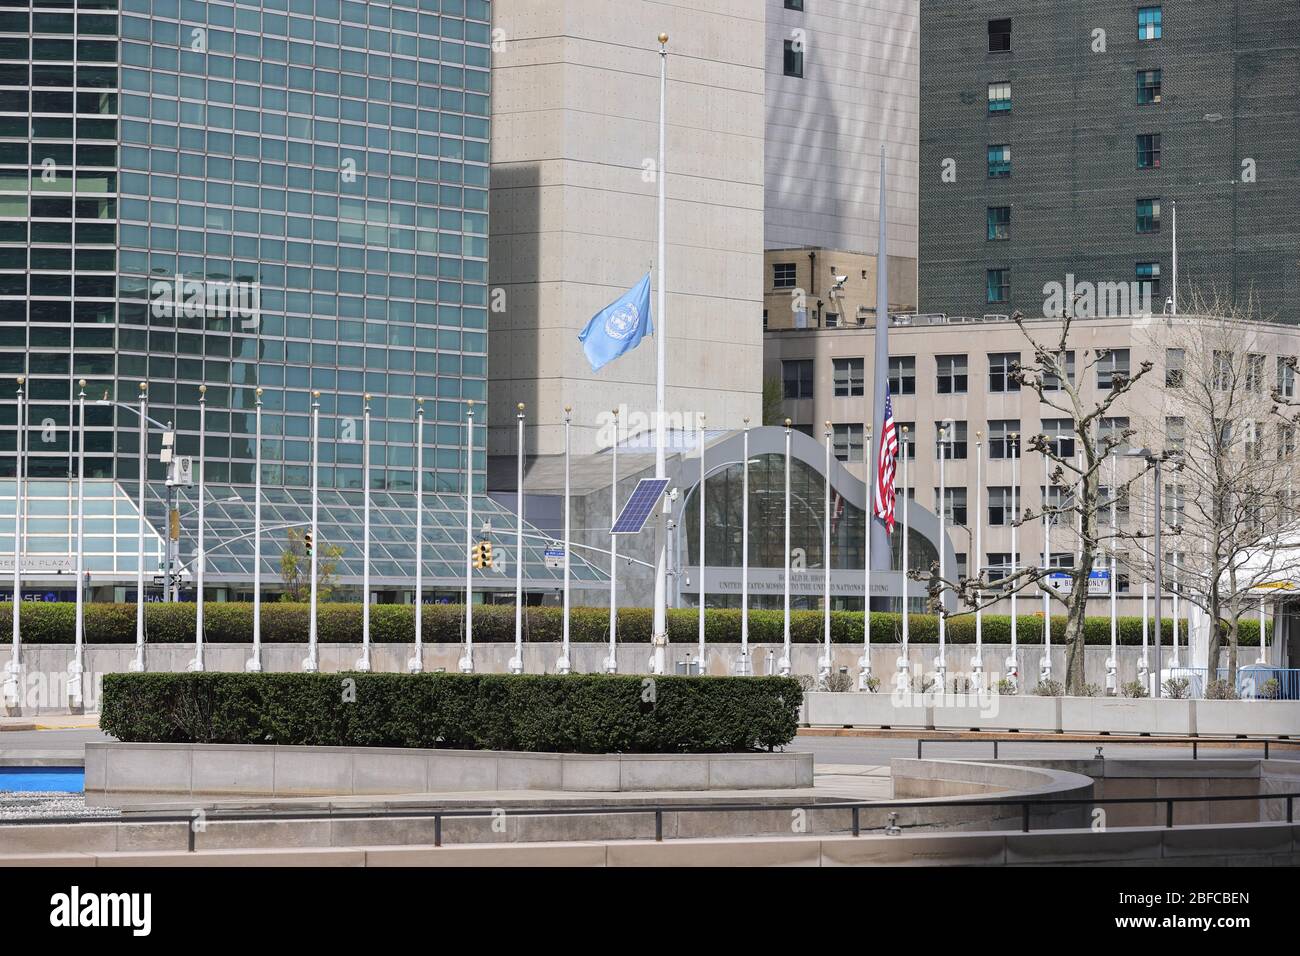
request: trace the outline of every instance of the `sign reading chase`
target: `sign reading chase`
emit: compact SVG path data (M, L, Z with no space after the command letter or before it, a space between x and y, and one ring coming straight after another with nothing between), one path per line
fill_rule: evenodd
M226 282L187 279L177 274L173 280L161 280L151 283L150 290L152 316L161 318L198 317L239 320L243 329L257 326L260 310L260 288L258 283L237 281Z

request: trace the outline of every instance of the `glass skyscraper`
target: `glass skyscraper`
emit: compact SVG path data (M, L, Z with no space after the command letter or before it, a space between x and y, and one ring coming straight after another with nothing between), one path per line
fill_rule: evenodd
M288 502L305 503L310 480L311 392L321 392L320 487L338 495L362 490L362 407L370 394L371 491L407 495L415 488L415 399L425 398L426 491L456 496L465 491L465 419L471 399L485 425L490 54L490 8L487 0L263 0L239 3L192 0L0 0L0 477L11 478L1 497L12 498L16 443L24 433L30 498L66 496L76 465L76 382L87 379L86 476L109 481L96 490L118 500L116 559L94 558L107 571L133 566L120 518L138 480L139 383L148 382L148 417L175 425L177 454L197 456L199 386L207 386L205 480L245 499L254 480L254 391L263 389L262 483ZM27 517L27 548L67 554L67 507L47 527ZM148 518L163 528L161 428L150 429ZM484 428L474 440L474 486L484 490ZM17 428L15 394L19 375L27 377L25 427Z

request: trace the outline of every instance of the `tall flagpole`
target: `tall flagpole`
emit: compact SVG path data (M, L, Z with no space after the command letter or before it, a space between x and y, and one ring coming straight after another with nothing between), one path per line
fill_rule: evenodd
M370 513L369 472L370 394L366 393L363 397L364 402L363 415L363 465L362 472L363 494L363 522L362 647L361 657L355 663L355 669L361 672L369 672L371 668L370 647Z
M424 412L424 398L417 398L415 466L416 472L415 495L416 522L415 531L415 591L413 656L408 662L408 672L419 673L423 671L423 643L422 620L423 592L423 510L424 442L423 438Z
M1051 576L1053 565L1050 547L1052 518L1048 513L1048 504L1051 488L1050 484L1049 459L1045 453L1043 461L1044 465L1043 509L1044 549L1044 565L1048 576L1043 579L1045 586L1042 593L1044 650L1040 662L1040 681L1045 681L1051 678Z
M790 654L791 650L791 503L791 451L792 421L787 417L785 425L784 498L784 554L783 607L783 655L778 665L781 676L789 676L791 668Z
M974 542L974 563L975 577L979 585L976 594L975 631L976 643L975 655L971 663L972 674L976 692L984 691L982 654L983 650L982 634L984 593L982 588L983 580L982 523L984 494L983 467L982 432L976 430L976 520ZM968 570L972 567L968 560Z
M698 634L698 672L702 674L706 673L705 622L705 605L706 601L705 578L705 506L706 502L705 479L706 475L705 452L705 416L701 415L698 421L698 436L700 463L698 540L699 546Z
M1010 569L1011 577L1015 579L1018 569L1018 533L1020 494L1019 487L1020 434L1014 431L1010 436L1014 443L1015 453L1011 460L1012 468L1011 511L1012 509ZM1019 693L1019 682L1017 652L1018 635L1017 630L1017 604L1018 582L1013 580L1010 596L1010 650L1005 662L1007 680L1011 682L1015 692Z
M145 602L144 583L144 547L145 497L147 478L147 383L141 382L139 386L140 413L139 458L139 495L138 504L139 520L137 530L137 597L136 620L136 654L128 668L134 672L143 672L145 668L144 651L145 629L144 606Z
M748 586L749 550L749 417L744 417L743 424L742 450L743 454L742 479L742 530L741 583L742 587L741 626L741 650L739 658L735 663L735 673L739 676L747 676L752 673L749 649L749 603Z
M256 396L255 411L254 535L253 580L253 639L252 656L246 662L246 671L259 673L262 669L261 660L261 508L262 494L261 490L262 422L262 399L263 389L259 386L255 391Z
M609 617L609 653L604 663L605 671L612 674L617 672L616 644L617 630L617 577L618 547L617 538L612 529L618 513L618 496L617 492L618 472L618 447L620 438L618 408L612 410L614 429L614 438L611 449L611 522L610 545L610 594Z
M1110 621L1111 651L1110 658L1106 663L1108 688L1113 695L1118 695L1117 648L1117 566L1115 548L1115 541L1117 534L1118 489L1117 484L1117 456L1112 452L1111 459L1111 529L1112 533L1110 543Z
M562 642L561 656L556 663L557 674L567 674L571 672L570 647L570 583L571 523L570 452L571 406L566 404L564 422L564 491L563 524L564 537Z
M204 515L205 494L204 471L206 428L206 385L200 385L197 501L197 521L195 567L196 589L195 642L195 658L190 662L189 670L204 671L204 574L206 565Z
M1172 250L1172 274L1171 311L1173 315L1178 315L1178 257L1177 234L1176 201L1171 200Z
M897 661L897 690L905 692L910 690L909 670L910 630L910 617L908 595L909 533L908 523L909 511L908 479L907 472L908 450L907 446L909 429L905 424L901 429L902 440L900 444L902 488L901 557L900 569L902 638L901 653Z
M824 425L825 455L823 553L824 590L823 601L823 632L824 651L819 666L819 689L829 690L829 679L832 665L831 626L831 501L830 482L833 430L831 421L825 420Z
M859 661L858 691L866 691L870 689L871 667L870 655L871 639L871 546L874 505L873 491L875 476L869 473L864 485L866 498L865 511L864 543L866 550L864 560L864 612L863 653ZM864 428L864 441L867 452L863 459L869 462L872 457L872 422L866 422Z
M17 378L16 445L16 478L13 584L12 607L11 658L6 666L4 695L9 707L20 707L21 663L21 634L20 629L22 533L23 511L23 463L26 437L24 425L23 394L24 377Z
M523 621L523 573L524 565L523 532L524 496L523 488L524 472L524 426L525 404L521 402L517 404L517 479L516 502L516 565L515 598L515 652L508 665L510 672L514 674L523 674L522 645Z
M303 662L304 672L316 672L318 668L318 609L317 554L321 543L318 537L319 424L320 391L315 389L312 393L311 458L311 502L310 535L311 541L309 575L309 617L308 656Z
M473 521L473 505L474 495L473 480L474 400L468 400L466 432L466 522L465 547L465 633L464 652L458 663L460 671L464 673L472 673L474 668L473 655L473 596L472 583L474 542Z
M76 606L74 640L75 644L74 658L69 667L67 686L69 702L72 707L81 707L83 696L82 676L84 669L84 541L85 512L84 505L84 485L85 395L86 379L79 379L78 407L77 498L76 576Z
M938 539L937 544L939 555L939 576L942 581L945 577L946 533L947 512L946 501L946 468L948 441L956 436L949 433L949 428L953 427L946 424L940 429L939 464ZM940 604L937 609L938 651L934 664L935 668L937 690L942 696L946 691L946 619L940 590Z
M656 451L655 478L666 479L665 436L666 399L665 394L666 360L666 168L666 72L668 35L662 32L659 36L660 74L659 128L657 179L658 246L657 261L658 279L655 334L657 354L656 391ZM652 637L653 652L651 667L653 673L659 675L667 673L668 663L666 605L667 595L667 503L659 509Z
M876 261L876 314L874 348L874 377L873 381L874 403L872 422L883 422L889 382L889 326L887 192L886 186L887 170L884 144L880 149L880 174L878 212L878 243ZM892 551L890 537L883 518L868 518L871 534L869 553L877 571L890 572L892 565ZM872 486L880 474L880 447L872 444L868 467L868 515L874 512Z

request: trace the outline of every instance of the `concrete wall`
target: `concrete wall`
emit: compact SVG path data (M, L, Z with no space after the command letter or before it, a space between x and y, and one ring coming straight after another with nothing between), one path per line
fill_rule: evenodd
M74 651L70 645L26 645L23 649L24 683L20 714L67 713L66 692L67 670ZM88 645L85 649L85 711L98 711L102 674L128 671L135 654L135 645ZM193 644L146 644L146 670L156 672L184 672L195 655ZM263 644L262 665L267 672L300 672L308 648L303 644ZM209 644L204 648L207 671L242 671L250 653L249 644ZM371 664L376 672L406 672L413 649L411 644L372 644ZM512 643L474 645L475 668L483 672L506 673L515 648ZM352 670L362 650L356 644L320 644L319 665L323 672ZM561 646L557 643L524 643L523 648L526 673L554 673ZM608 647L606 643L575 643L569 651L574 673L601 672ZM463 644L424 644L424 669L457 671ZM645 644L622 644L616 649L620 673L650 673L650 647ZM886 690L891 686L899 650L898 645L872 644L872 668ZM707 644L705 673L728 675L740 649L738 644ZM793 643L791 660L795 675L816 675L823 645ZM755 674L762 674L782 656L782 645L752 644L751 651ZM862 645L833 644L833 665L856 675ZM1086 658L1086 679L1102 684L1105 676L1106 647L1088 647ZM948 658L950 679L968 673L973 646L949 646ZM935 645L912 645L909 654L913 674L932 671ZM1120 681L1134 680L1141 648L1120 647ZM1021 675L1036 674L1042 648L1022 645L1017 653ZM697 660L697 644L671 644L669 656L671 666ZM988 645L984 656L990 674L999 673L1007 651L1006 645ZM1201 710L1217 734L1224 725L1218 715L1233 710L1215 706ZM1053 647L1054 669L1063 674L1065 648ZM1021 707L1047 707L1053 699L1024 697ZM1025 687L1032 688L1038 680L1025 677ZM1050 723L1054 718L1045 715L1034 723ZM1116 706L1141 702L1118 700ZM1292 732L1300 732L1299 721ZM888 693L876 696L888 700Z
M503 296L489 321L490 452L507 454L515 449L515 403L527 403L528 452L551 455L563 451L563 406L574 405L573 448L580 455L608 444L599 417L622 403L639 412L654 410L655 340L593 374L576 337L590 317L636 283L655 260L659 84L658 34L668 32L667 233L668 315L654 320L668 335L667 409L672 413L738 426L743 416L760 416L762 346L760 316L763 226L764 10L752 0L697 0L691 3L591 0L495 0L493 25L503 39L493 58L490 285Z

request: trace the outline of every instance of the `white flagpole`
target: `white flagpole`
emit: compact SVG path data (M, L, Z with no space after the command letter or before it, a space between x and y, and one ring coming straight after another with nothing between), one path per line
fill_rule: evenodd
M1171 564L1173 573L1172 602L1173 606L1172 621L1173 639L1171 668L1177 668L1181 667L1179 658L1180 636L1180 604L1181 582L1179 576L1179 555L1176 549L1172 554L1172 560Z
M1043 504L1044 553L1044 566L1049 576L1045 578L1042 596L1043 608L1043 652L1040 662L1040 682L1051 678L1051 595L1050 586L1053 563L1050 545L1052 519L1048 513L1048 506L1050 490L1049 459L1045 453L1043 460L1044 469Z
M1015 454L1012 458L1012 513L1011 536L1011 578L1015 577L1018 570L1018 557L1019 485L1019 460L1020 456L1019 433L1014 431L1010 436L1014 443ZM1010 650L1005 662L1006 678L1012 682L1016 693L1020 692L1017 658L1017 591L1018 583L1013 582L1010 598Z
M819 666L819 684L822 689L829 689L829 680L832 664L831 619L831 503L830 482L833 430L831 421L827 420L824 424L825 453L823 553L824 586L823 603L823 635L824 651Z
M361 672L371 671L370 646L370 505L369 480L370 393L363 395L364 402L363 415L363 467L362 471L363 495L363 565L362 600L363 624L361 657L355 663L355 669Z
M195 671L204 671L204 574L206 562L204 517L205 493L204 473L206 426L206 385L200 385L197 502L197 522L195 568L196 590L195 641L195 656L188 669Z
M16 442L16 482L12 617L12 643L11 658L6 667L4 686L4 696L8 706L15 708L20 707L21 663L21 639L20 628L22 535L23 505L23 470L24 448L26 438L23 405L23 392L24 378L20 375L17 379Z
M666 168L666 71L668 34L662 32L659 36L660 74L659 130L657 180L658 244L658 279L655 334L657 355L656 370L656 453L655 478L666 479L665 426L666 403L665 392L666 364ZM666 674L668 666L666 603L667 597L667 505L659 509L653 619L651 670L655 674ZM569 555L566 542L566 568ZM567 629L567 608L564 622Z
M415 467L416 471L415 494L416 525L415 530L415 595L413 656L408 662L408 672L419 673L423 670L422 610L423 600L423 466L424 445L423 436L424 412L424 398L417 398L416 429L416 448Z
M318 668L318 591L317 574L318 550L322 544L318 537L318 517L319 427L320 391L315 389L312 394L311 471L311 503L310 536L312 544L309 563L309 625L308 656L303 662L304 672L316 672Z
M870 689L871 667L870 655L871 641L871 552L872 524L874 508L874 483L878 476L870 473L870 463L872 459L872 422L867 422L864 426L864 458L868 471L864 485L865 491L864 538L864 613L863 654L859 661L858 690L865 691Z
M735 664L735 671L738 676L749 676L752 672L749 649L749 605L748 582L749 560L749 417L744 417L743 424L742 449L743 454L742 481L742 547L741 565L742 567L741 650L739 658Z
M260 630L261 596L261 507L262 405L263 389L259 386L256 390L255 415L254 535L253 582L253 642L252 655L246 662L246 671L259 673L262 669L261 658L261 634Z
M610 593L609 616L609 653L604 663L605 671L612 674L617 672L616 642L617 624L617 572L618 552L617 537L612 530L614 522L617 518L618 504L617 484L618 480L618 447L620 439L618 408L612 410L614 429L614 439L611 449L611 522L610 545Z
M902 440L900 446L902 487L901 556L900 574L901 590L902 645L900 656L897 661L897 672L896 679L898 690L905 692L910 690L910 616L908 596L908 570L909 552L908 529L909 502L907 469L909 428L904 425L901 429Z
M523 621L523 574L524 566L523 533L524 495L523 489L524 471L524 426L525 404L521 402L517 404L517 462L516 523L515 640L515 653L508 666L512 674L523 674L522 645Z
M1148 592L1147 569L1144 565L1143 572L1142 599L1142 652L1138 667L1138 678L1144 688L1150 690L1148 647ZM1148 499L1147 494L1143 492L1143 507L1141 533L1144 538L1147 531L1148 507ZM1148 472L1147 478L1151 477Z
M698 673L706 673L705 628L705 607L706 601L705 578L705 515L706 495L705 484L706 474L705 451L705 416L701 415L698 420L697 432L698 438L700 463L698 540L699 544L698 625Z
M1263 664L1267 664L1268 654L1268 649L1266 636L1265 601L1261 595L1259 607L1259 663Z
M977 581L983 584L982 519L984 493L982 463L983 459L982 446L982 431L976 430L976 506L973 566L968 559L968 571L973 567ZM975 654L971 663L972 675L977 693L983 691L982 628L982 617L984 593L981 585L976 592L975 630L976 642Z
M1118 490L1117 483L1117 456L1112 453L1111 482L1110 494L1111 498L1111 525L1112 535L1110 543L1110 625L1111 647L1110 659L1106 662L1108 688L1114 696L1119 694L1117 663L1118 659L1117 644L1118 639L1117 628L1117 565L1115 549L1115 540L1117 533Z
M946 536L946 476L947 444L949 437L949 426L945 425L940 431L939 460L939 477L940 483L938 509L938 529L939 575L941 580L945 578ZM940 605L937 611L938 653L934 662L936 674L936 688L940 694L946 693L946 618L942 601L942 591L940 591Z
M557 674L567 674L571 672L570 649L570 573L571 527L570 450L571 407L566 405L564 423L564 460L565 466L563 522L564 528L563 591L562 640L561 656L556 663Z
M783 655L778 664L780 675L789 676L791 668L790 656L791 652L791 520L791 451L792 421L788 417L785 421L784 503L784 556L783 609Z
M128 668L134 672L143 672L145 668L144 651L145 628L144 609L145 602L144 581L144 544L145 498L147 479L147 383L141 382L139 386L140 404L139 490L138 503L139 521L137 531L137 592L136 625L136 654Z
M473 482L474 400L468 400L466 435L466 523L465 546L465 630L464 652L458 663L461 673L472 673L474 668L473 655L473 593L472 584L474 537L473 524L473 503L474 495Z
M76 587L75 631L74 635L75 647L74 658L69 667L67 686L69 702L72 707L81 707L83 698L82 676L84 669L84 527L85 523L84 486L85 395L86 379L79 379L78 416L77 487Z
M1177 235L1176 201L1171 200L1172 250L1172 285L1171 296L1172 314L1176 316L1178 312L1178 258Z

